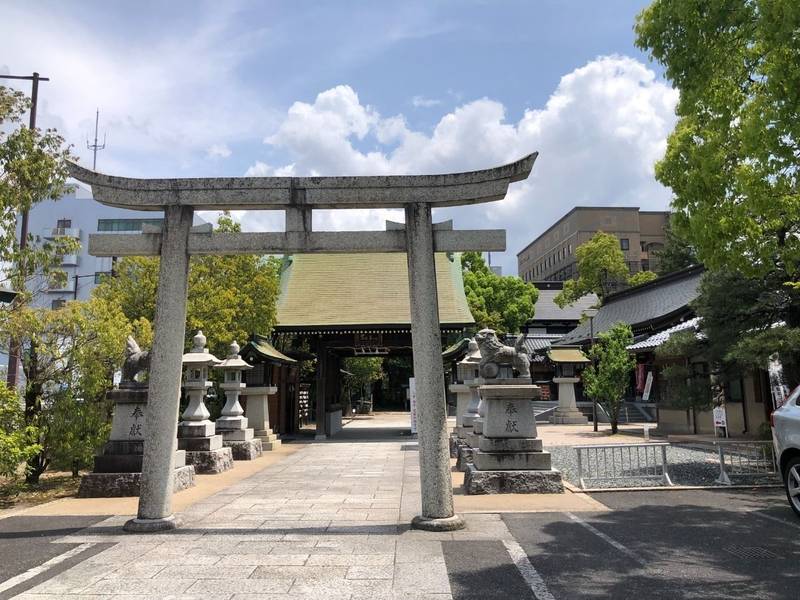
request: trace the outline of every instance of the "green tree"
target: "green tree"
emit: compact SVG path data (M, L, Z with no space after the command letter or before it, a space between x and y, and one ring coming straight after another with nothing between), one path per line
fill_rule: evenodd
M24 401L27 423L37 428L42 449L28 463L27 483L36 483L40 475L52 464L76 470L89 464L94 453L106 439L108 430L108 408L105 402L105 395L112 385L114 371L121 365L127 336L132 328L119 307L96 297L88 302L71 302L61 309L53 310L26 307L15 311L11 331L19 339L24 340L22 348L22 365L25 376Z
M532 285L515 276L498 276L487 266L479 252L465 252L462 256L462 267L464 271L464 286L469 307L478 328L491 328L501 332L516 333L534 315L535 303L538 298L538 290Z
M643 271L637 272L630 276L628 280L628 285L633 286L640 285L654 280L658 278L658 275L651 271L647 270Z
M219 356L226 354L231 341L235 339L242 343L254 332L269 334L275 320L280 268L278 259L249 255L229 256L201 256L192 258L190 265L186 328L187 346L197 329L202 329L207 338L210 351ZM95 295L118 305L130 321L145 319L141 323L154 321L159 262L156 257L130 257L117 262L114 277L106 277L95 290ZM216 232L240 232L240 226L224 213L218 220Z
M706 343L698 338L694 329L673 333L656 351L656 355L667 363L661 372L666 384L664 393L666 405L686 411L687 427L692 426L693 432L697 434L697 425L696 412L710 409L712 402L710 375L697 369L695 364L703 364L707 362L705 354Z
M678 123L669 138L665 157L656 166L656 178L673 191L676 230L696 249L698 258L712 270L734 270L748 277L773 277L781 284L796 288L800 283L800 188L798 184L798 158L800 151L800 51L796 36L800 25L800 5L793 0L727 0L713 3L702 0L656 0L638 16L636 25L637 45L665 66L666 77L681 91L677 107ZM800 326L800 298L794 296L783 317L791 328Z
M573 303L587 294L595 293L601 300L620 285L628 281L629 271L618 238L614 235L599 231L588 241L576 248L578 279L565 281L563 289L553 300L562 308Z
M630 378L635 366L635 359L626 348L634 342L630 325L620 322L607 331L600 334L589 351L589 356L594 362L583 371L582 377L585 393L603 406L610 418L612 434L617 434L619 413L624 400L624 395L630 383Z
M674 218L672 215L665 229L665 243L663 248L654 252L657 259L657 274L661 276L699 264L695 250L691 243L677 231L677 227L673 223Z
M38 454L42 448L38 441L38 430L33 426L26 423L24 412L20 399L15 391L6 387L5 382L0 382L0 476L13 479L17 477L20 470L20 466Z
M16 216L23 211L29 210L38 202L46 199L58 200L72 188L66 184L67 174L65 159L70 156L63 139L55 130L49 129L44 131L20 126L21 118L30 107L30 102L22 93L0 86L0 261L4 266L1 282L22 293L14 306L25 304L47 282L66 283L66 275L59 270L62 255L75 252L79 245L75 240L63 237L50 241L38 242L32 233L28 233L27 246L21 249L17 241Z
M369 395L368 389L373 383L382 379L384 374L382 368L384 359L380 357L347 357L342 362L342 368L346 373L343 379L343 384L348 396L353 392L357 393L362 400Z

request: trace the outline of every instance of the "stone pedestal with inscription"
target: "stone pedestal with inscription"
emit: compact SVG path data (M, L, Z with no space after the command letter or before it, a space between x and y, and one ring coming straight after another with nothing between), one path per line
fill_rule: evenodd
M473 446L472 463L466 465L464 487L466 494L525 493L554 493L563 492L563 484L560 472L552 468L550 453L542 450L542 441L537 438L535 414L532 401L539 397L540 391L538 386L522 383L523 379L493 379L478 388L482 401L480 427L477 448Z
M93 472L82 477L78 493L78 497L118 497L139 495L147 408L148 391L146 385L132 383L111 391L107 395L108 399L114 403L111 434L100 455L96 456ZM175 465L174 490L178 491L194 485L194 468L190 465L186 466L186 453L182 450L175 450Z

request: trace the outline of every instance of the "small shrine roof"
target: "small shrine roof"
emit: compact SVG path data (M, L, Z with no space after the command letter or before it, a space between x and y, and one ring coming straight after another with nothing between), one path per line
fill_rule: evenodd
M256 357L263 361L284 364L293 364L298 361L285 355L279 351L272 345L267 337L257 334L253 334L249 342L240 350L240 355L243 359L248 360L252 357Z

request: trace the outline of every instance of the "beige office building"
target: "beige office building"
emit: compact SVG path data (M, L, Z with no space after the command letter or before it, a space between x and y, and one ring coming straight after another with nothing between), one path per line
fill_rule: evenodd
M663 211L642 211L637 207L576 207L518 253L518 274L526 281L560 281L577 278L576 248L589 240L600 230L620 238L620 245L631 273L646 270L655 270L657 266L654 251L663 247L665 239L665 230L670 213Z

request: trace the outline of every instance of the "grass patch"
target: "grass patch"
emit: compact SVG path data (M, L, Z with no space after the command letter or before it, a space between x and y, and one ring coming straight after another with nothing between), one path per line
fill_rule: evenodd
M0 478L0 509L9 509L18 507L31 506L66 497L75 497L80 483L80 478L73 478L70 473L60 472L46 472L40 478L39 483L31 485L25 483L24 479L12 480Z

